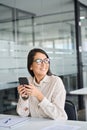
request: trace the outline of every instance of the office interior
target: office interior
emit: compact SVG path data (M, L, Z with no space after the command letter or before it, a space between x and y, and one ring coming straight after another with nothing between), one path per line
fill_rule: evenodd
M51 69L52 73L61 77L64 83L66 90L67 94L66 98L70 100L75 104L78 111L85 109L84 105L83 96L77 96L68 94L71 90L75 90L80 88L87 87L87 4L86 0L30 0L0 0L0 113L12 114L16 114L16 108L18 97L17 89L18 83L18 77L23 76L29 77L27 69L27 55L30 49L35 47L39 47L45 50L48 54L50 58L51 64Z

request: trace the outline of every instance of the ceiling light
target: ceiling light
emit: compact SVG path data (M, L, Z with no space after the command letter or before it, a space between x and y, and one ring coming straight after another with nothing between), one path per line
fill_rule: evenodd
M81 20L85 19L85 16L81 16L80 19Z

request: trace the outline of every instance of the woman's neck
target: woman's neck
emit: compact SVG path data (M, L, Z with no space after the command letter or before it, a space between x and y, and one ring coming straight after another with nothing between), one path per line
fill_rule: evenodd
M45 77L40 77L42 76L38 77L35 77L35 80L39 85L40 81Z

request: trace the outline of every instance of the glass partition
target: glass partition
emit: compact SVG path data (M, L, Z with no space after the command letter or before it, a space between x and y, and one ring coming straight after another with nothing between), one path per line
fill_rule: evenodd
M82 50L82 63L83 77L83 86L86 87L87 87L87 8L86 8L83 6L81 6L80 9L80 23L81 27L80 25L81 29L81 39L82 37L81 41L82 40L81 44Z
M0 74L1 72L0 78L0 82L4 83L13 82L17 82L19 76L22 76L27 75L27 71L26 64L27 56L28 50L29 52L28 46L34 46L32 45L34 44L29 44L29 40L32 43L32 21L31 17L34 15L27 12L14 8L10 6L8 6L4 4L0 4L0 13L3 14L0 18L0 63L1 61L0 68ZM7 13L4 14L4 12L5 12Z
M18 85L18 77L21 76L29 76L27 69L27 56L29 49L29 48L33 46L32 37L33 39L32 32L32 17L35 15L31 13L20 9L16 8L16 5L15 0L13 1L7 0L5 4L5 1L0 1L1 5L0 3L0 113L6 113L11 112L12 109L15 109L17 96L17 91L16 89ZM12 112L15 114L16 112L17 111Z

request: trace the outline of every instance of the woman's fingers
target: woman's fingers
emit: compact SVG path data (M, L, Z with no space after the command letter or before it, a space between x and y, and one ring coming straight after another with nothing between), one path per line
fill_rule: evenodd
M27 95L25 87L21 85L22 86L18 86L18 93L22 96L26 96Z

